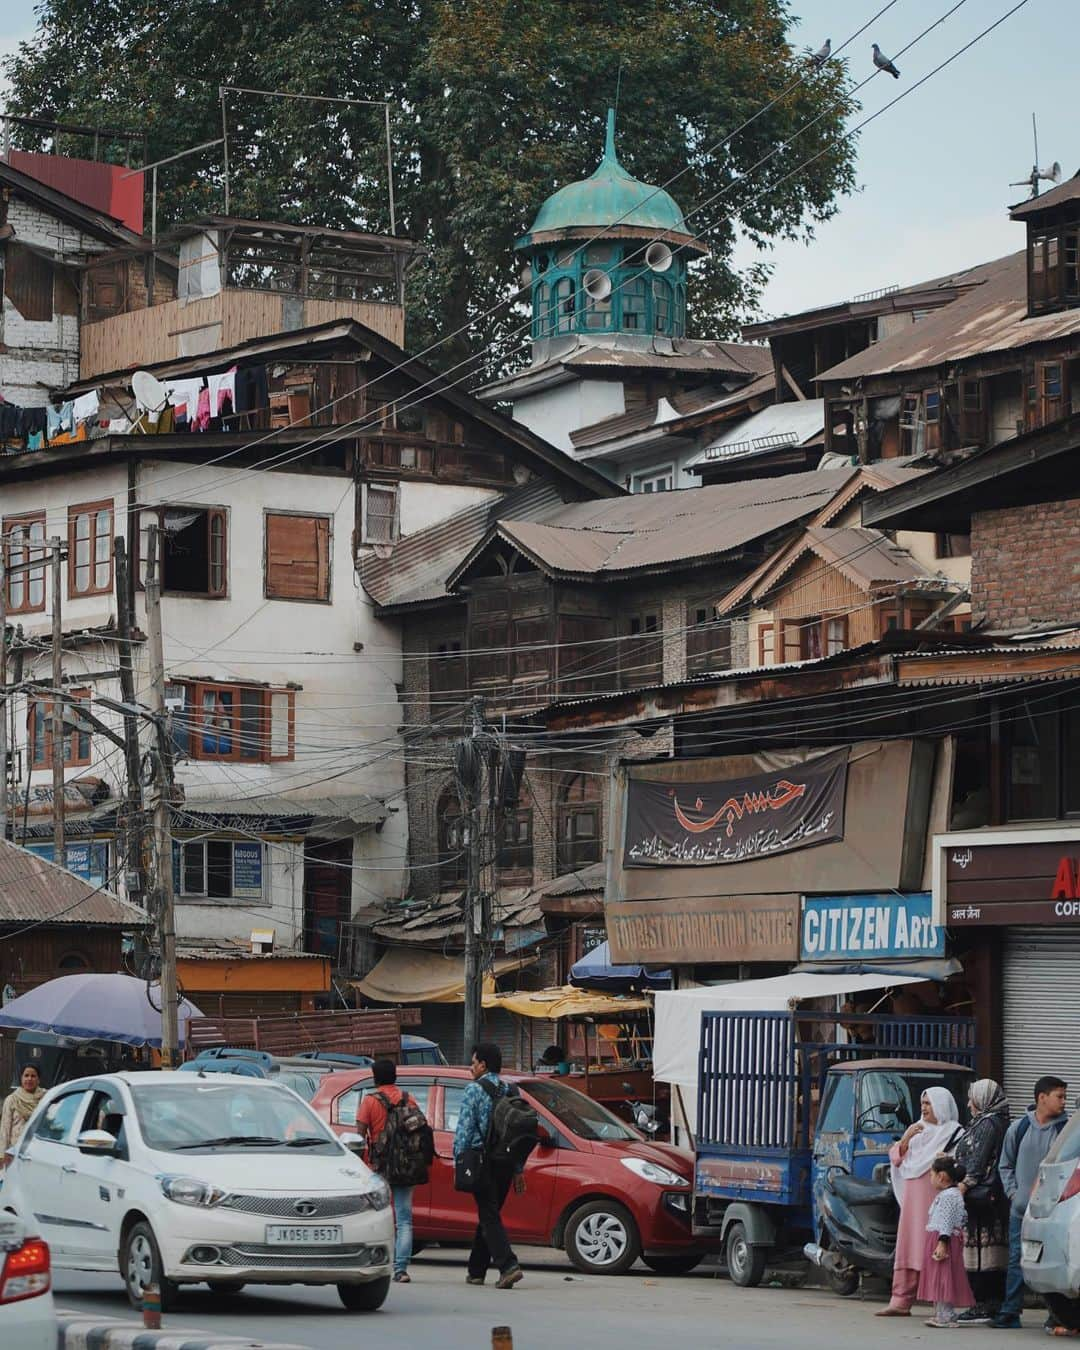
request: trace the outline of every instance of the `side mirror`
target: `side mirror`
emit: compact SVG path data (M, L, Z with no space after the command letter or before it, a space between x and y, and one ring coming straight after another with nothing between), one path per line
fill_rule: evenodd
M361 1157L366 1151L366 1141L364 1137L358 1133L350 1132L338 1136L339 1141L350 1151Z
M80 1152L89 1156L116 1156L117 1150L117 1138L106 1130L88 1130L81 1132L77 1138L77 1146Z

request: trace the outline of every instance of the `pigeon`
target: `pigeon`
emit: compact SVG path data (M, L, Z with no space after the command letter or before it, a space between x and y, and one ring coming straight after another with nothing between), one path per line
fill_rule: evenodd
M831 54L831 38L828 38L820 49L812 55L811 60L813 65L819 69L825 65L829 59Z
M881 51L877 43L872 44L874 65L880 70L885 71L891 75L898 80L901 74L890 58L886 57Z

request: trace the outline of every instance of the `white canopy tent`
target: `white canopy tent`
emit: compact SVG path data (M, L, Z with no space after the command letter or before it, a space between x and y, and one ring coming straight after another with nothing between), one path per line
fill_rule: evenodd
M672 1092L672 1125L694 1136L696 1129L701 1012L707 1011L761 1011L793 1009L806 1000L824 997L841 996L923 982L925 975L795 973L783 976L675 991L658 991L655 995L655 1025L653 1055L654 1079L669 1084Z

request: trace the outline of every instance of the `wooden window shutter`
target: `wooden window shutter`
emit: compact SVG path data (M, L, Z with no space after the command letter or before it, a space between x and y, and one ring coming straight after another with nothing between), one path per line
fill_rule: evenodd
M6 248L4 289L6 296L25 320L50 322L53 317L53 265L25 246L14 241L8 241Z
M781 627L782 647L782 662L788 662L802 660L802 623L797 620L784 620Z
M266 517L266 558L265 593L268 598L328 601L330 597L329 550L329 518L323 517L268 513Z
M126 297L126 268L122 262L100 264L86 273L86 322L91 323L124 312Z

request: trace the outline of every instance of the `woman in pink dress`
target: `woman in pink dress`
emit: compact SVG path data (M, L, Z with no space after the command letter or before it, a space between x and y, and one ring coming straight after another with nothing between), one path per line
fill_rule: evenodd
M957 1105L951 1093L943 1087L932 1087L923 1092L921 1100L921 1119L910 1126L889 1152L892 1186L900 1208L891 1298L887 1307L878 1311L876 1316L908 1316L917 1294L924 1253L926 1225L934 1193L930 1173L931 1166L937 1156L949 1149L962 1132L959 1122Z
M973 1307L974 1300L964 1263L966 1205L958 1184L966 1178L966 1168L951 1157L937 1157L932 1164L930 1175L935 1197L931 1205L926 1227L923 1264L918 1287L918 1299L934 1304L934 1315L925 1325L935 1328L950 1328L957 1325L957 1309Z

